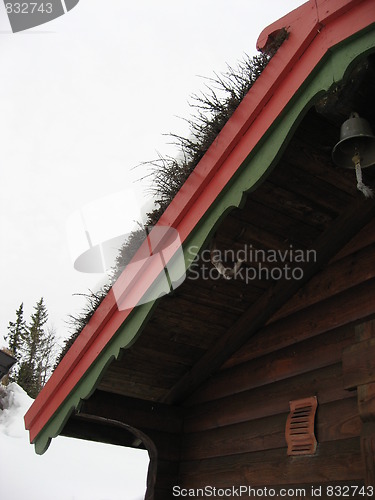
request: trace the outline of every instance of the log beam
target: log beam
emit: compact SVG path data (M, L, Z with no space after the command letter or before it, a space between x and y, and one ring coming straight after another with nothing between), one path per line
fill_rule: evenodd
M355 327L355 335L357 343L344 350L343 355L343 373L344 387L349 390L357 388L358 400L358 411L362 421L361 442L361 450L365 473L365 482L366 486L375 486L375 321L370 321Z

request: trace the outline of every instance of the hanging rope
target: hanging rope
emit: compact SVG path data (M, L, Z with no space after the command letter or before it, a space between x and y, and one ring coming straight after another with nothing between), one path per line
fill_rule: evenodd
M363 193L366 198L372 198L374 195L373 190L369 187L364 184L362 180L362 172L360 162L360 157L359 153L356 153L352 159L352 160L355 165L356 176L357 182L357 189Z

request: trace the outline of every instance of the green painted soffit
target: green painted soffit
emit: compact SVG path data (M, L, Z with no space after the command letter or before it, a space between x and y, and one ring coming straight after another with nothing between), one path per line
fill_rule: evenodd
M254 149L226 188L194 230L184 245L185 264L187 269L226 214L233 208L241 206L245 199L245 194L255 189L265 178L276 164L301 120L318 95L325 92L336 83L342 80L357 60L374 51L375 47L375 39L373 25L330 50L293 97L284 111L267 132L260 143ZM118 358L121 349L130 347L138 337L157 303L156 300L137 307L107 345L100 355L35 439L35 449L38 454L44 453L48 447L51 439L60 433L71 413L80 406L80 401L88 397L93 392L106 368L113 360Z

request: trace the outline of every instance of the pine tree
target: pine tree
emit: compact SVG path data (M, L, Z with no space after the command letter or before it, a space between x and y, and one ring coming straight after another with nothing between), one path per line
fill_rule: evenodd
M42 297L34 307L34 312L31 316L30 322L27 326L23 318L23 303L16 312L16 323L10 322L8 327L9 333L7 337L9 347L15 354L18 360L17 367L11 380L16 382L33 398L35 398L47 381L52 371L56 355L55 329L47 326L48 316L48 312Z
M33 399L35 398L42 388L41 373L42 369L41 367L43 360L43 343L45 336L45 326L48 320L48 313L42 297L34 307L34 314L31 315L31 321L27 329L27 333L25 347L25 362L21 365L20 374L22 378L19 383Z
M19 307L16 312L16 321L12 322L10 321L7 328L8 328L9 334L5 336L5 340L7 340L9 349L12 351L13 356L19 359L20 355L20 351L23 341L25 334L26 329L25 322L23 318L23 302Z
M42 341L41 345L39 347L39 364L37 369L38 375L38 379L40 382L41 389L45 385L50 375L52 374L53 368L57 354L56 343L56 332L55 328L51 326L47 326Z
M45 334L44 329L48 319L48 314L42 297L34 308L35 313L31 315L31 321L27 328L27 334L25 338L24 353L24 358L20 368L19 378L18 382L26 391L31 397L35 398L39 392L42 386L41 381L40 369L42 355L41 350L42 345Z
M19 361L21 360L23 352L22 351L25 338L26 334L26 324L23 317L23 303L21 303L19 307L16 311L16 322L9 322L8 327L8 335L5 336L5 340L7 340L9 349L14 357ZM18 376L19 369L19 365L17 363L13 368L10 377L10 381L16 381Z

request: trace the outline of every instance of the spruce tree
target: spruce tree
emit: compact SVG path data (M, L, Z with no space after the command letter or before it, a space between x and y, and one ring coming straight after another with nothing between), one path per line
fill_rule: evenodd
M26 327L25 326L25 322L23 318L23 303L21 303L19 307L16 311L16 321L12 322L10 321L7 328L9 332L5 337L8 342L8 346L14 356L18 359L20 355L20 351L23 341L25 334Z
M42 388L41 373L41 365L43 361L43 343L45 336L45 326L48 320L48 313L42 297L34 307L34 312L31 316L31 321L27 329L28 334L26 337L26 351L24 373L25 378L23 381L26 387L24 387L27 393L33 398L35 398Z
M36 398L42 386L41 366L43 362L43 345L46 334L45 331L45 326L48 320L48 313L42 297L34 307L34 314L32 314L30 323L27 327L23 349L24 353L22 361L20 365L19 373L17 382L32 398Z
M21 303L19 307L16 311L16 322L9 322L7 329L8 329L8 333L5 337L8 343L8 347L12 354L17 360L18 362L21 360L23 353L23 347L27 331L25 322L23 316L23 303ZM10 377L10 381L16 381L18 376L19 368L19 364L16 364L13 368Z
M45 384L52 370L56 355L55 350L55 329L47 326L48 313L42 297L34 307L34 312L31 316L30 322L27 326L23 318L23 303L16 312L16 323L10 322L8 327L9 333L7 337L9 347L16 356L18 361L16 370L10 380L17 382L32 398L35 398Z
M39 362L37 370L38 374L38 379L40 383L40 389L45 385L49 377L52 373L55 360L57 354L56 349L56 332L55 328L51 326L47 326L44 333L41 344L39 347L39 354L38 356Z

